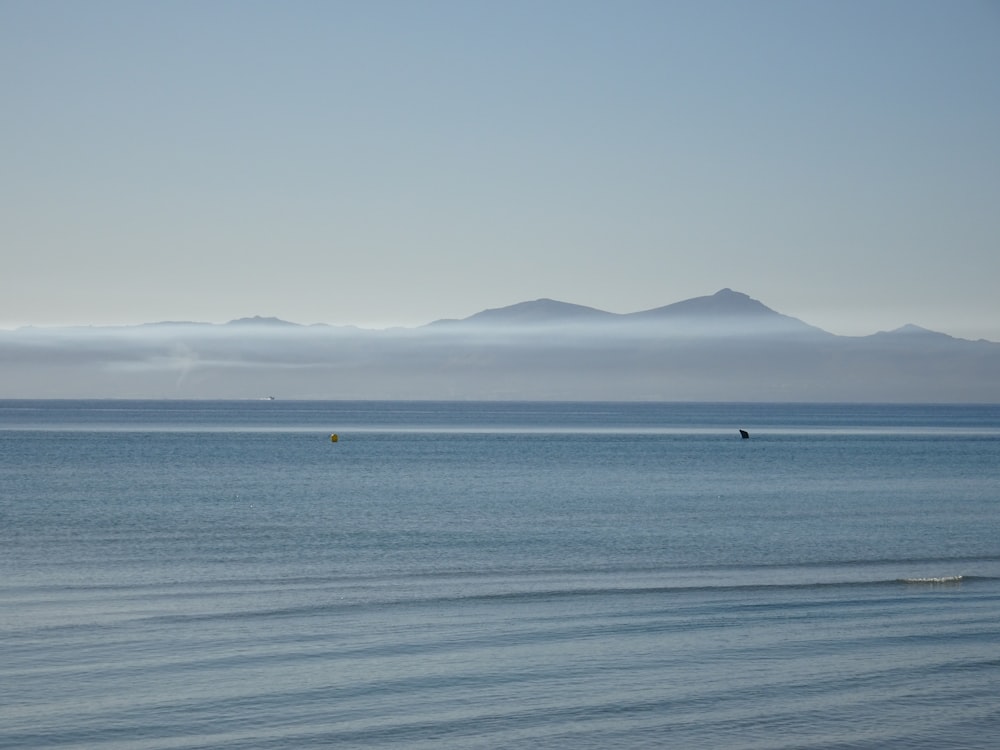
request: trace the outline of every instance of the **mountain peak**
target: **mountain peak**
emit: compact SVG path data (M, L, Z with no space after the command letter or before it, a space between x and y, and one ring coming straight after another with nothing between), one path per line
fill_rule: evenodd
M276 317L264 317L256 315L252 317L246 317L235 319L230 321L225 325L232 326L276 326L291 327L298 326L298 324L283 320Z
M546 298L542 298L534 300L522 302L499 308L487 309L460 320L436 321L436 323L473 323L493 325L511 325L515 326L530 325L562 325L600 320L615 317L613 314L590 307Z
M731 315L744 315L748 313L778 315L774 311L748 295L728 288L723 288L714 294L692 298L649 310L633 313L633 315L645 317L700 315L726 316Z
M711 296L717 298L728 298L726 297L745 299L749 300L750 299L749 295L741 292L737 292L727 287L721 289Z
M711 295L692 298L664 306L631 314L626 317L651 323L673 327L687 335L782 335L793 334L830 335L820 329L788 316L779 313L746 294L726 287Z
M921 338L929 341L931 340L944 341L957 339L947 334L931 330L914 324L906 324L890 331L880 331L872 336L883 339L889 337L897 338L901 337L912 338Z
M934 333L933 331L911 323L908 323L890 332L890 333L903 334L921 334Z

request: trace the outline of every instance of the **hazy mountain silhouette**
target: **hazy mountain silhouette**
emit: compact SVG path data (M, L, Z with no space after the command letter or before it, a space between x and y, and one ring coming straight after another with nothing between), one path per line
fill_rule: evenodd
M481 325L505 327L564 325L568 324L589 323L614 319L617 315L590 307L543 298L537 300L523 302L500 308L487 309L461 320L446 319L433 322L429 326L458 326Z
M620 335L722 336L729 335L832 335L792 317L783 315L744 294L726 288L710 296L699 297L644 311L621 314L549 299L541 299L483 311L463 319L435 321L431 326L446 325L474 330L475 326L489 326L493 328L522 329L526 332L534 328L573 328L587 325L590 332Z
M831 335L821 329L777 312L745 294L725 288L710 296L697 297L649 310L633 313L625 317L633 320L669 324L673 332L694 335L710 333L784 335L794 334Z
M725 288L712 295L693 298L644 311L633 313L629 317L639 318L678 319L695 320L700 317L717 318L764 318L785 317L745 294Z
M348 326L303 325L258 316L217 324L185 322L113 327L29 328L0 332L0 398L237 398L446 399L685 400L734 401L873 401L1000 402L1000 343L959 339L912 325L859 337L839 337L776 311L742 293L724 289L714 294L639 312L620 314L545 298L480 312L462 320L439 321L416 328L366 330Z
M226 326L267 326L290 327L299 327L300 324L287 321L274 317L264 317L258 316L240 318L229 321Z

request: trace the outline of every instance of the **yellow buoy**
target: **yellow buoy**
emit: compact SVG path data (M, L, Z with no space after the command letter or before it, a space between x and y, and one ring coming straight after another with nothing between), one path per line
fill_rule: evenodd
M338 442L339 439L337 434L335 433L330 435L330 441L334 443Z

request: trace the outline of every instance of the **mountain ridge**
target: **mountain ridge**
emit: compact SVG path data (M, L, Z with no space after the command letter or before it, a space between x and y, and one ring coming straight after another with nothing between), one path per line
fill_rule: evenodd
M522 329L526 330L558 327L565 330L596 324L605 332L619 332L629 326L641 325L645 333L659 333L663 335L747 335L754 334L832 337L836 335L796 318L776 311L744 293L723 288L713 294L690 298L654 308L627 313L614 313L591 307L545 298L484 310L462 319L442 319L426 324L423 328L450 328L472 331L479 327Z
M909 323L892 330L857 336L835 334L791 316L778 312L746 294L729 288L723 288L713 294L689 298L653 308L625 313L616 313L589 306L547 298L519 302L504 306L485 309L463 318L443 318L412 327L396 326L384 329L365 329L352 324L299 323L272 316L247 316L220 323L181 320L148 322L132 325L115 325L23 326L0 333L79 331L97 332L114 330L173 329L199 330L244 329L249 331L293 329L365 332L391 332L460 330L469 334L481 330L505 328L543 333L548 328L581 328L588 324L611 333L642 324L644 333L703 335L728 325L733 335L764 332L774 335L790 334L843 339L857 339L923 335L937 335L960 341L973 341ZM984 338L976 342L995 343Z
M719 317L745 315L789 317L784 316L743 293L724 288L714 294L690 298L654 308L627 313L614 313L596 308L547 298L542 298L484 310L462 319L444 319L427 324L460 323L557 323L600 320L606 321L707 316Z

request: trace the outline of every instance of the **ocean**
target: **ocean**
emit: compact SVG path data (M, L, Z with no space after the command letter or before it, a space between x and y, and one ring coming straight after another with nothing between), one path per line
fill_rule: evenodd
M206 401L66 401L0 401L0 748L363 748L523 748L934 749L1000 748L1000 405L940 405Z

